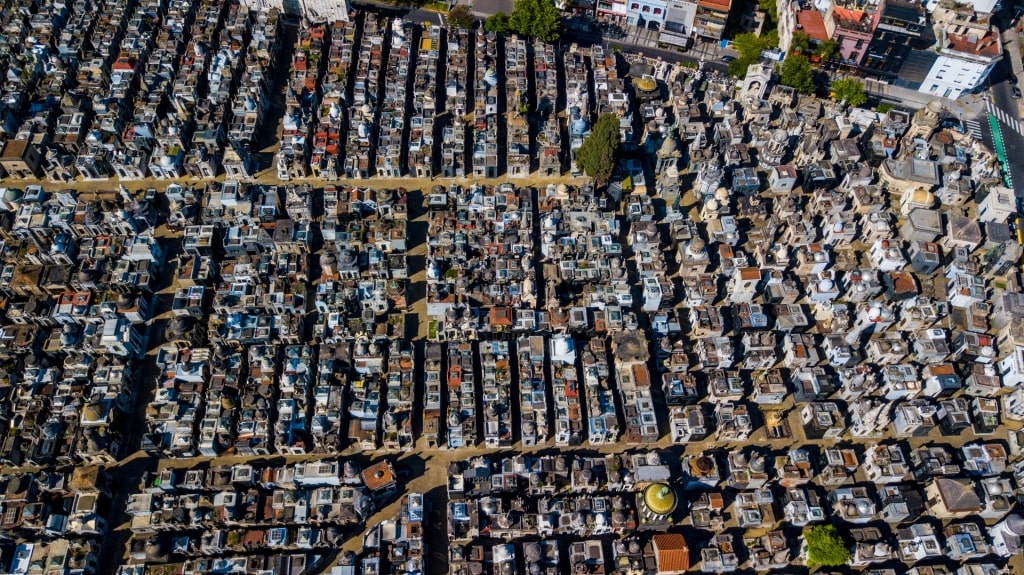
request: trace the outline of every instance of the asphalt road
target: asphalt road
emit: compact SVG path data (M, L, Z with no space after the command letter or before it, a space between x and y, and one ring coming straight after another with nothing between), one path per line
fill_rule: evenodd
M1015 193L1018 198L1024 198L1024 136L1002 120L997 117L1007 158L1008 167L1015 189ZM995 107L1001 110L1008 116L1019 121L1019 112L1018 101L1012 97L1012 86L1007 79L1010 73L1010 66L1005 58L997 64L990 77L992 101ZM983 125L987 134L987 121ZM992 145L986 137L986 144Z

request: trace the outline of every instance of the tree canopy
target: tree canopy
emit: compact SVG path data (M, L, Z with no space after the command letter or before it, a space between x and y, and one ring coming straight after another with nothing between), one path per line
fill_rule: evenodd
M510 31L509 16L503 12L499 12L485 19L484 27L487 32L492 32L498 34L505 34Z
M852 78L842 78L833 81L831 85L832 98L836 101L843 102L848 105L854 107L862 106L867 102L868 98L862 83Z
M848 565L850 554L849 549L834 525L828 524L811 526L805 529L803 533L807 546L808 551L807 566L812 569L819 566L832 567Z
M554 42L559 38L562 32L562 22L561 15L553 0L516 0L512 13L508 18L508 29L520 35L534 37L547 42Z
M772 22L766 22L767 25L778 21L778 13L776 0L758 0L758 4L761 9L766 12Z
M596 122L591 132L577 152L576 160L579 166L589 177L593 178L598 186L604 185L610 178L614 170L620 141L619 120L615 114L604 114Z
M805 57L793 54L786 58L783 62L780 68L780 83L795 89L802 94L809 94L813 93L815 88L813 76L813 71L810 63Z
M760 37L752 33L743 33L736 36L732 41L733 48L739 52L740 56L728 64L728 72L731 76L740 77L745 75L749 66L759 61L763 51L773 47L772 42L774 36L768 35ZM777 43L777 35L774 38Z
M459 4L450 9L448 13L448 21L452 26L463 29L472 29L476 20L471 13L467 5Z
M815 54L820 57L823 62L826 62L838 56L839 52L839 43L836 41L831 39L820 42L815 49Z
M790 46L790 52L792 53L803 54L810 50L811 42L811 38L806 33L799 31L795 31L792 35Z

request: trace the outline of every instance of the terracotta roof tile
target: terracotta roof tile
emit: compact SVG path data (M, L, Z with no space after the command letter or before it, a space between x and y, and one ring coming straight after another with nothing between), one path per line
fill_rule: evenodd
M829 37L824 24L824 20L822 14L817 10L803 10L797 13L797 20L799 25L803 28L803 32L812 39L820 41L827 41Z
M689 569L690 565L689 552L688 547L684 538L681 534L658 534L653 537L653 542L655 550L658 569L659 572L670 572L685 571Z

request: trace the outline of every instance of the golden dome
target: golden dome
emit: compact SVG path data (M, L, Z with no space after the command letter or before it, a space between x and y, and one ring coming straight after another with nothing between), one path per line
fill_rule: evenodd
M645 488L643 496L643 500L646 507L655 514L662 515L669 515L675 510L677 503L677 498L675 493L670 486L664 483L654 483Z
M647 92L651 91L655 89L657 85L653 79L649 78L641 78L634 80L634 85L642 91Z
M927 190L919 188L913 192L911 199L912 202L918 205L925 205L930 206L934 204L935 200L935 195L931 192Z

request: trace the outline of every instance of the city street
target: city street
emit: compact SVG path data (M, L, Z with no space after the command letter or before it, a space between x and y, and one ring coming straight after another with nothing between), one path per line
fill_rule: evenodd
M997 64L990 77L991 87L991 102L990 113L996 116L1000 130L1010 175L1018 198L1024 197L1024 151L1024 134L1020 132L1019 100L1013 98L1012 90L1013 86L1007 79L1010 67L1008 62L1004 59ZM992 147L992 142L986 138L986 144Z

